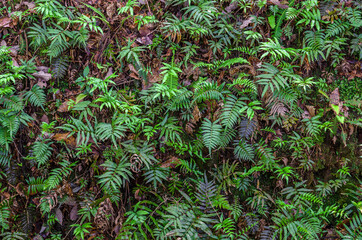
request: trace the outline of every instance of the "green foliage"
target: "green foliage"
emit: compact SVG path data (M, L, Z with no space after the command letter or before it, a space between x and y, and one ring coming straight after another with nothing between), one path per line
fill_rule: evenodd
M240 0L233 1L193 0L140 1L130 0L103 4L56 0L36 0L33 4L23 1L18 4L7 3L1 8L0 22L3 40L0 49L0 239L244 239L322 239L326 238L361 239L362 207L360 148L361 108L361 41L362 13L360 4L354 1L260 1ZM44 82L41 71L52 76Z
M10 210L8 204L8 202L4 201L0 203L0 222L1 230L4 231L2 230L6 229L4 230L9 229L9 220L8 220L10 217Z
M34 106L43 108L46 101L46 96L43 89L41 89L38 85L34 85L32 89L31 90L26 92L24 95L25 100L29 100L30 103Z
M208 119L205 119L201 127L201 129L203 137L203 142L205 146L209 149L209 154L211 154L211 150L215 149L220 145L221 141L221 135L222 127L219 123L218 125L218 121L212 122Z
M62 57L59 57L54 60L52 72L55 79L60 79L64 78L67 73L68 67L69 67L69 63L67 58L60 56Z
M221 124L227 128L232 129L239 121L241 117L242 108L245 106L244 98L240 98L238 99L235 95L231 95L226 98L225 102L221 116Z
M132 174L129 169L131 165L129 165L131 164L126 162L126 158L124 156L119 162L118 164L114 162L107 160L104 164L100 165L105 168L105 172L102 175L98 176L99 180L98 182L106 194L113 195L120 192L120 188L124 187L127 181L129 181L131 177L132 179Z
M28 159L34 160L38 165L39 166L47 164L49 159L52 154L52 149L51 145L53 142L49 139L45 139L43 140L37 141L33 144L32 149L32 155L28 157L30 158Z
M63 179L70 175L73 170L72 167L73 167L77 164L68 162L70 161L64 160L58 164L62 167L58 168L55 168L50 172L49 177L45 180L44 184L44 188L48 190L54 189L57 186L63 181ZM41 182L40 184L38 183L39 186L37 187L41 187Z

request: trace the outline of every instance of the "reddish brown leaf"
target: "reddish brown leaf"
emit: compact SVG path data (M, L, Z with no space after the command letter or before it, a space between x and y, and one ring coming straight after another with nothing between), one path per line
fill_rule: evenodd
M78 208L76 204L72 209L69 216L71 218L69 219L73 221L77 220L78 216Z
M135 192L135 199L139 201L143 200L142 199L139 195L140 189L137 189Z
M61 104L58 109L58 112L68 112L68 106L69 100L67 100Z
M196 123L200 120L201 116L201 114L197 105L194 106L196 107L194 107L192 115L193 115L193 122Z
M76 140L74 136L69 136L69 133L57 133L52 136L52 138L53 140L58 141L62 141L62 140L69 146L73 148L77 147Z
M144 36L146 37L137 38L136 41L141 44L144 45L151 45L153 43L150 37L148 36Z
M173 156L174 157L172 157L161 164L160 167L165 168L174 168L179 164L181 163L179 159L178 158Z
M58 207L55 212L56 217L58 220L61 226L63 223L63 213L62 212Z
M4 18L0 18L0 27L10 27L10 26L12 22L11 18L7 17L2 17Z
M247 18L249 19L243 20L243 22L241 26L240 24L240 29L242 29L248 26L252 21L252 17Z
M315 115L315 107L311 105L306 105L306 107L311 117L314 117Z
M49 123L49 117L48 119L47 115L44 114L41 118L41 120L40 118L41 122L44 122Z
M288 5L283 4L278 0L270 0L270 4L271 3L278 6L279 8L283 9L287 9L288 7ZM283 2L285 2L284 0Z
M340 88L336 88L330 95L330 104L339 105L340 98L339 89Z

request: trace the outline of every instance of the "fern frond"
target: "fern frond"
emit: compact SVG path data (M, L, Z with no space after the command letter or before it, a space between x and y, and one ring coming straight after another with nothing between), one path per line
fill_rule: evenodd
M0 166L4 167L8 167L10 166L10 162L12 158L12 156L9 152L4 149L0 149Z
M235 157L239 159L239 160L252 161L254 160L255 152L255 151L252 146L245 141L244 140L240 140L234 149L234 153Z
M44 184L44 188L48 190L51 190L58 186L63 180L65 178L70 175L73 170L72 167L73 167L77 164L74 162L75 163L71 163L67 160L64 160L58 164L62 165L60 166L62 167L53 169L49 175L49 177L45 180Z
M217 83L213 81L214 82L202 82L198 84L195 88L194 97L192 104L195 102L200 102L208 100L214 100L219 101L220 99L224 99L224 94L228 92L224 90L223 89L223 88L225 84L223 83L219 87Z
M26 92L24 95L24 98L30 102L33 105L37 107L42 107L42 109L46 101L46 96L43 89L41 88L36 84L35 84L31 90Z
M103 164L101 165L106 169L105 171L102 175L98 176L99 180L98 182L105 191L113 191L123 187L124 186L126 181L129 181L130 178L132 178L132 174L130 170L130 168L131 164L126 162L126 158L122 157L118 164L114 162L108 160Z
M242 120L240 124L238 129L239 133L239 137L243 139L249 139L253 133L256 127L256 122L252 120L251 120L246 119Z
M221 117L220 115L222 125L230 129L240 120L241 114L241 109L247 104L242 100L246 100L242 98L237 98L237 97L233 95L229 95L226 99L223 107L222 110Z
M337 36L343 36L345 31L348 29L349 25L349 23L341 20L342 19L337 19L332 23L328 25L325 33L326 38Z
M202 122L201 130L203 137L203 141L205 146L209 149L209 153L211 154L211 150L216 148L219 144L220 146L221 139L220 139L222 128L222 127L219 123L218 125L218 120L214 122L212 122L208 119L206 117L203 123Z
M32 156L28 159L32 159L35 160L38 165L38 166L45 165L48 161L49 159L52 154L52 147L50 146L53 142L49 139L47 139L43 140L34 142L33 146L32 147Z
M68 58L61 56L57 58L56 58L53 63L52 66L52 71L54 78L58 80L64 78L64 77L67 73L68 68L69 66L69 62Z

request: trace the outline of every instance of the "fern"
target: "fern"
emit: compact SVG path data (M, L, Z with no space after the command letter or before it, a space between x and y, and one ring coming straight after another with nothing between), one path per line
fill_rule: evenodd
M68 160L64 160L58 164L62 166L60 168L56 168L51 171L48 178L45 180L44 185L44 189L51 190L58 186L66 177L70 175L73 170L72 167L76 166L76 162L72 163L71 164Z
M203 142L205 146L209 149L209 154L211 154L211 150L216 148L221 142L221 135L222 127L219 123L218 125L218 120L214 122L212 122L208 119L206 117L203 123L202 122L201 130L203 137Z
M8 219L10 218L10 210L8 204L8 202L4 201L0 204L0 223L1 229L2 231L8 229L9 229L9 223Z
M111 123L98 123L95 128L95 133L98 138L102 141L109 139L111 139L115 147L119 147L118 146L117 140L123 137L125 132L128 129L121 123L125 121L116 114L112 117Z
M193 93L193 92L185 88L181 88L180 90L179 88L178 94L172 98L168 106L168 108L172 111L178 111L182 109L187 109L191 108L191 103L190 98L192 97Z
M35 177L29 177L31 178L27 179L28 189L28 193L29 195L39 193L37 192L42 192L45 188L45 182L43 178L41 177L33 178Z
M233 80L232 84L228 84L228 88L233 92L237 92L240 96L241 95L245 93L249 93L256 94L257 92L257 87L253 81L243 77L245 76L244 74L240 74L240 76L236 79Z
M3 149L0 149L0 166L3 167L8 167L10 166L10 162L12 158L12 155L7 151Z
M67 58L62 56L57 58L54 61L52 68L53 77L58 80L64 78L64 77L67 73L68 68L69 66L69 62Z
M348 22L343 21L339 19L338 19L333 22L333 23L328 25L325 34L326 38L337 36L343 36L346 31L347 30L349 26Z
M197 189L196 196L199 202L200 208L204 213L206 213L210 214L215 213L215 209L213 209L212 204L213 206L212 201L213 199L216 195L217 189L214 182L212 181L208 181L208 180L205 174L203 181L199 181Z
M28 91L24 94L24 98L30 102L34 106L43 108L44 105L46 101L46 96L43 89L41 89L36 83L30 91Z
M5 232L1 234L0 235L1 236L3 240L26 240L28 236L27 234L20 232Z
M243 119L240 124L238 129L239 133L239 137L243 139L249 139L252 135L256 127L256 122L252 120L244 119Z
M38 165L39 166L47 164L49 159L52 154L52 147L50 146L53 142L49 139L44 139L46 140L37 141L33 144L32 149L32 156L29 157L29 159L35 160L35 161Z
M264 63L262 67L259 71L267 72L264 74L258 75L259 80L257 80L257 84L264 85L264 88L262 93L262 97L265 95L269 88L271 92L277 91L276 90L280 91L281 89L289 86L287 79L289 73L284 70L280 71L275 67L272 65L268 63Z
M304 62L304 58L307 57L308 61L311 62L317 61L321 56L324 60L325 58L323 51L325 38L325 34L321 32L307 31L306 30L304 40L305 44L305 48L304 48L299 51L302 53L302 57L301 61L302 63Z
M214 100L219 101L220 99L224 99L224 94L228 92L224 90L223 91L224 83L219 86L216 82L200 82L196 87L195 85L194 99L192 103L196 102L200 102L209 100Z
M336 231L343 240L354 239L361 239L362 237L362 213L361 215L360 213L355 215L350 219L349 226L345 225L346 231L343 233L339 231Z
M226 127L231 129L240 119L241 115L241 109L245 106L245 102L242 101L246 99L244 98L239 98L239 100L236 96L232 95L229 95L226 99L224 105L221 116L220 115L222 125Z
M271 58L273 62L278 61L276 60L281 60L284 58L286 58L291 59L292 57L297 55L297 52L292 48L285 48L281 46L277 39L274 39L274 41L271 39L270 38L268 42L264 42L260 44L260 49L266 52L261 56L261 59L269 55L271 55Z
M239 159L239 160L252 161L254 160L255 152L252 146L244 141L242 140L238 142L238 143L234 149L234 153L235 157Z
M275 158L273 154L273 150L271 148L267 147L267 145L262 143L262 141L261 140L258 144L254 144L256 145L256 154L257 156L260 160L260 162L265 168L270 170L274 168L275 166Z
M211 20L215 17L217 10L214 6L214 1L204 0L202 0L194 3L197 3L197 5L190 5L182 10L186 10L184 14L186 15L189 14L189 18L193 19L196 23L202 23L204 22L211 26Z
M69 137L75 134L77 134L76 140L78 145L82 145L88 142L91 136L95 143L97 143L97 135L95 130L88 118L85 118L86 123L85 124L82 120L82 116L78 119L76 119L71 117L71 121L70 122L56 128L58 128L69 132L71 133L67 136ZM97 122L95 122L95 125L97 125Z
M107 193L107 191L111 192L123 187L125 186L125 182L130 180L129 179L133 176L129 169L130 167L130 163L127 163L125 157L123 157L119 162L118 164L114 162L107 160L104 164L100 165L105 168L105 172L101 175L96 177L100 179L99 180L98 182L106 193Z
M303 119L302 122L304 122L306 125L306 132L311 136L315 136L319 135L321 131L320 127L322 124L319 120L320 116L318 115L319 116L315 116L309 119L310 118Z
M158 182L161 186L163 183L163 181L167 179L168 175L168 168L164 168L157 166L153 166L143 174L145 177L146 183L151 183L152 181L154 189L156 190Z
M150 167L154 164L158 162L158 160L153 156L154 147L147 142L146 141L142 142L129 140L121 143L124 147L126 152L127 152L132 155L136 154L144 165L146 166L146 169L150 169Z

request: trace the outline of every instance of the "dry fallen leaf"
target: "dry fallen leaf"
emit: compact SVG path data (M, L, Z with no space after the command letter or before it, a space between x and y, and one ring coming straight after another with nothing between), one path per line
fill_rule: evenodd
M106 13L109 19L113 19L112 18L116 11L116 4L114 3L112 3L108 5L106 9Z
M137 38L136 41L141 44L146 45L151 45L153 43L150 37L148 36L145 37Z
M314 106L310 105L306 105L306 107L311 117L314 117L315 115L315 111L316 111Z
M50 73L47 73L43 71L40 71L32 74L38 81L37 85L41 88L46 87L47 85L47 80L48 82L51 78L52 77Z
M12 20L10 19L12 18L6 17L2 17L4 18L0 18L0 27L11 27Z
M47 115L44 114L41 118L40 121L43 122L49 123L49 117L48 119Z
M60 106L59 105L58 112L68 112L68 106L69 100L64 101Z
M70 220L74 221L77 220L78 216L78 208L76 204L72 209L69 215L70 219Z
M168 167L174 168L179 164L181 163L179 159L176 157L172 156L171 158L164 162L159 166L162 168L170 168Z
M225 10L228 14L229 13L236 9L237 9L238 5L238 2L236 1L234 1L232 2L231 3L227 8L226 6Z
M45 73L44 71L41 71L31 74L39 80L40 79L44 81L47 81L51 79L51 74L49 73Z
M252 21L252 17L247 18L249 19L243 20L243 22L241 26L240 24L240 29L242 29L248 26Z
M108 70L107 74L106 74L105 78L107 78L113 74L113 69L111 66Z
M270 0L271 3L278 6L279 8L283 9L287 9L288 7L289 6L282 3L278 0ZM283 2L285 2L284 0Z
M55 212L56 217L58 220L61 226L63 223L63 213L62 212L58 207Z
M77 147L76 140L74 136L70 136L69 138L69 133L57 133L52 136L52 138L53 140L58 141L62 141L62 140L69 146L73 148Z
M330 104L336 105L340 105L339 104L340 99L339 88L336 88L335 90L331 92L330 97Z

